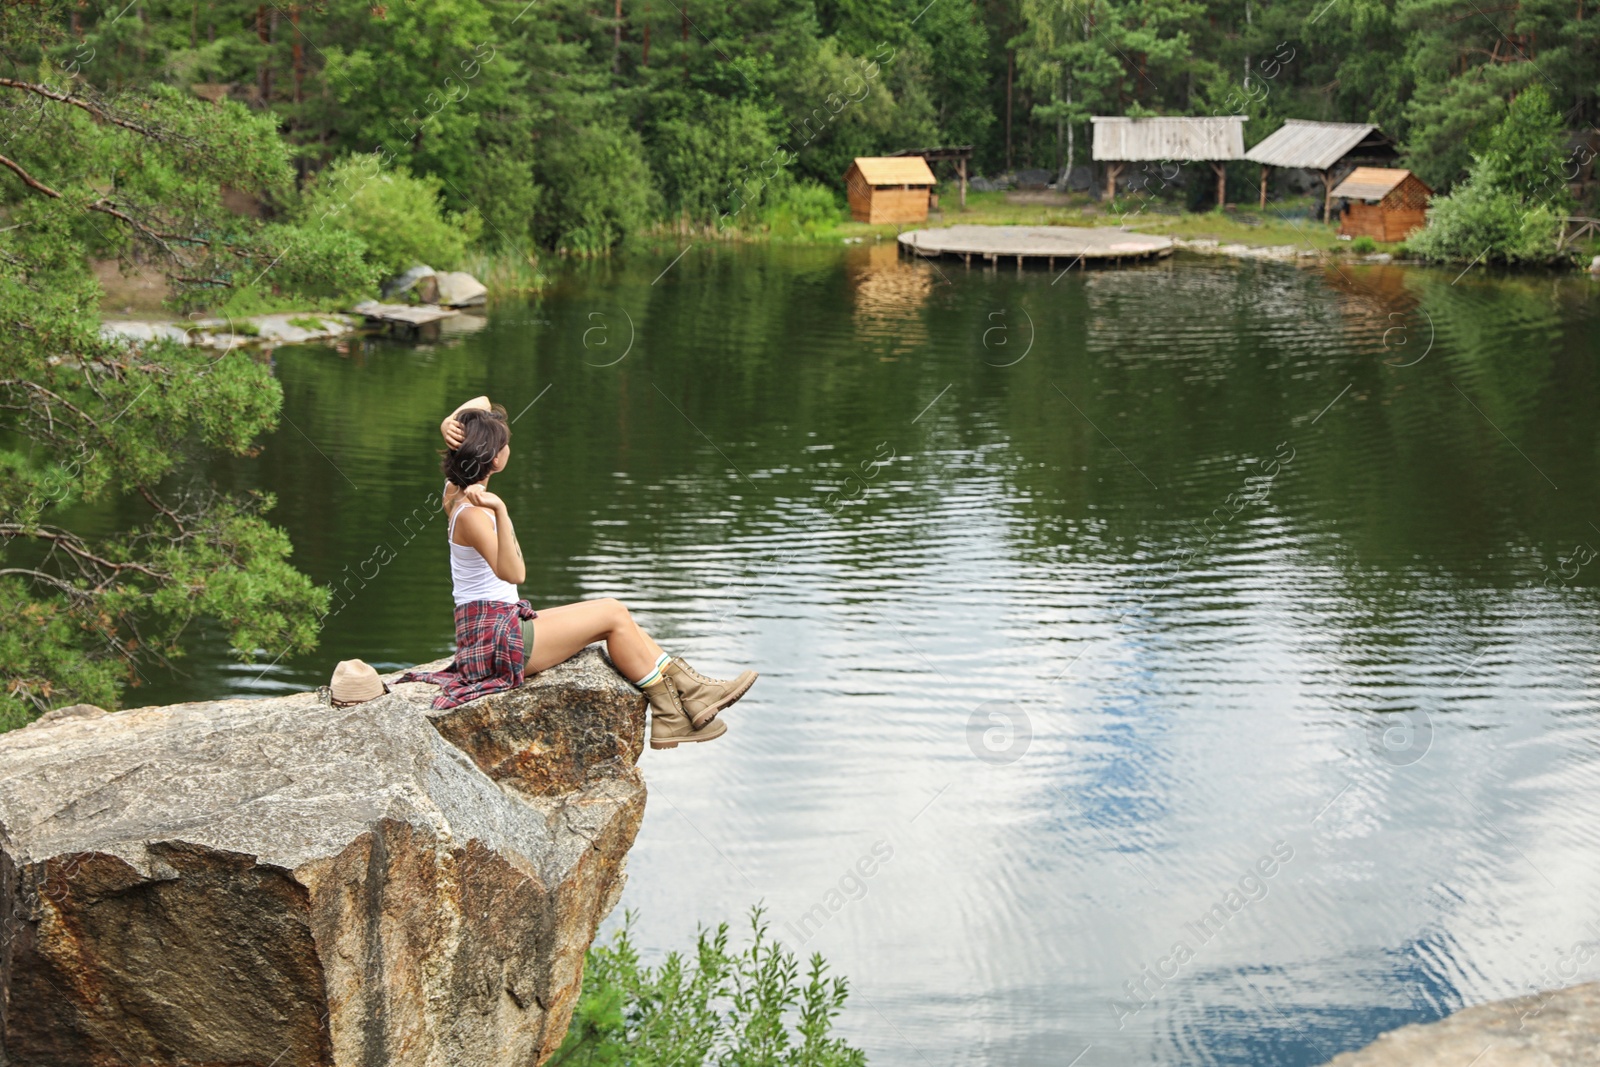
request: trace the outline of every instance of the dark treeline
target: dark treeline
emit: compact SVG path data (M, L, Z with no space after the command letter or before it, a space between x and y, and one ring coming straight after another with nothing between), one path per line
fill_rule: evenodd
M976 0L693 3L659 0L460 0L382 5L336 0L315 4L135 0L134 7L78 8L53 57L104 90L159 82L273 111L305 180L343 154L368 153L436 179L450 209L478 212L489 244L597 250L642 227L675 220L691 224L831 216L843 171L852 157L937 144L973 144L978 173L1086 163L1091 114L1248 114L1247 142L1261 139L1287 117L1376 122L1403 145L1407 163L1441 191L1461 177L1512 99L1528 86L1543 85L1568 129L1590 129L1600 88L1600 57L1587 0L1512 2L1485 10L1472 0L1082 0Z

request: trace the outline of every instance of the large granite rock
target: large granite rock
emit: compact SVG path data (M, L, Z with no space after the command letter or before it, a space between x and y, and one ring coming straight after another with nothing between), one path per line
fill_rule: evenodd
M426 707L437 689L413 682L369 703L339 710L305 695L145 708L108 715L85 705L0 738L0 1063L19 1067L142 1064L248 1067L449 1067L541 1064L561 1042L579 989L583 954L622 890L624 860L642 817L646 792L635 765L644 740L644 698L593 648L516 689L443 712Z
M477 306L485 304L487 300L487 287L470 274L463 272L442 272L437 275L438 293L438 301L442 306L457 307Z
M1409 1025L1384 1034L1363 1049L1337 1056L1324 1067L1571 1067L1592 1067L1600 1062L1600 983L1590 983L1470 1007L1434 1023Z

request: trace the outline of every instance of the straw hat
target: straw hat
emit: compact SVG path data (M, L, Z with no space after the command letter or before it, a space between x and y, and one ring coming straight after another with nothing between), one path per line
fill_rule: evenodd
M388 692L388 686L382 682L377 673L371 666L358 658L339 662L333 673L330 686L330 699L334 706L349 706L371 700Z

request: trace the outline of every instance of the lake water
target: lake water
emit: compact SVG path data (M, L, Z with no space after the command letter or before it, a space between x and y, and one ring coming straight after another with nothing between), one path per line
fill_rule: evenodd
M568 269L538 302L496 307L483 331L434 343L278 349L286 416L258 459L218 462L207 473L225 486L272 490L303 570L355 590L313 656L240 667L215 638L201 638L179 677L151 677L129 704L307 689L352 655L389 669L449 654L452 629L435 426L451 405L485 391L515 414L512 465L494 481L517 517L535 606L619 596L668 650L717 675L753 665L763 674L717 743L645 754L650 800L623 900L649 953L691 946L697 923L734 922L762 899L776 933L804 956L819 950L853 985L841 1030L881 1065L1307 1065L1468 1004L1597 977L1579 943L1600 939L1600 559L1600 301L1588 279L1490 278L1372 266L1332 269L1188 258L1122 271L996 273L903 261L886 245L820 249L666 247Z

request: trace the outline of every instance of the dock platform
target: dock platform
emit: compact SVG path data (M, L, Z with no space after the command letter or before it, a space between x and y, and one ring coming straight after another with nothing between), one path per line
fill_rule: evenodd
M352 311L368 319L391 324L399 324L416 328L459 314L458 310L431 305L386 304L376 301L366 301L355 306Z
M1014 260L1019 273L1027 260L1042 266L1085 269L1091 264L1102 266L1121 266L1123 262L1151 260L1172 254L1175 246L1171 238L1131 232L1111 227L957 225L944 228L909 231L898 236L901 252L928 258L951 256L962 258L969 269L975 258L980 264L997 270L1002 260Z

